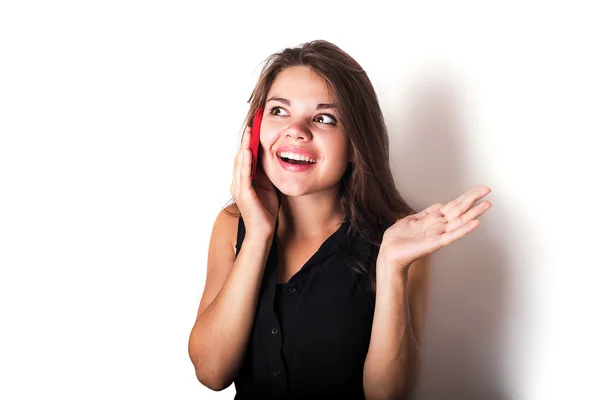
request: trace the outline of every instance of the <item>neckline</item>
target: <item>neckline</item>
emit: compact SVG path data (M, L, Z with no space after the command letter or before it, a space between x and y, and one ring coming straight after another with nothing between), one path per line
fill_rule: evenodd
M346 228L348 224L349 226L349 221L348 217L345 217L344 219L335 231L334 231L329 235L327 236L323 242L323 244L333 240L334 242L334 244L338 244L339 240L334 240L338 235L339 237L339 232L344 231L344 233L347 229ZM278 220L276 223L276 232L278 227L279 222ZM274 236L274 240L277 241L277 232Z
M307 265L312 264L334 252L338 247L342 246L343 239L347 230L347 226L349 225L349 219L345 218L336 231L326 238L322 244L303 266L286 282L283 283L277 282L277 273L274 273L274 280L277 288L283 288L295 279L295 277L307 268ZM273 241L272 251L274 251L275 260L278 259L279 246L276 236Z
M327 237L325 239L315 254L317 254L325 245L329 245L334 248L340 246L342 242L343 237L347 230L347 226L349 225L349 219L345 218L338 228ZM279 240L277 239L277 235L275 235L273 240L273 244L278 244Z

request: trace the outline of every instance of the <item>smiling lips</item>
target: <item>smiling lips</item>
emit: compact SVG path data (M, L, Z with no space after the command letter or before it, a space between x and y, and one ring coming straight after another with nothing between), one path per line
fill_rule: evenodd
M284 161L281 157L277 156L277 159L282 168L290 172L302 172L314 167L314 165L317 163L294 164Z
M303 148L295 146L284 146L277 149L276 154L279 163L284 170L291 172L303 172L313 167L317 162L317 157ZM289 160L294 160L300 163L294 163L282 160L282 158Z
M309 158L316 159L317 157L309 151L297 146L282 146L276 150L277 155L278 154L284 152L286 152L308 157Z

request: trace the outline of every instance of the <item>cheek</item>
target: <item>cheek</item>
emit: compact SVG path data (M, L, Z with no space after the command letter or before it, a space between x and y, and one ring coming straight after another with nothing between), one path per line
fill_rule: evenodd
M260 138L260 146L263 152L267 151L273 147L276 141L276 135L271 132L273 131L262 131L261 129Z
M339 137L333 138L326 144L326 148L331 149L330 152L333 156L334 153L337 158L346 158L349 153L350 149L350 145L347 137L343 136L344 137Z
M264 146L271 146L280 139L280 137L285 128L286 121L282 119L278 120L270 119L265 116L261 124L260 133L261 139L261 143Z

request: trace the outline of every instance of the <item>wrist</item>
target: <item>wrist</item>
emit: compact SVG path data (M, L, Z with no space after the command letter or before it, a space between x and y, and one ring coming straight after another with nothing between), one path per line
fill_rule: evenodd
M411 263L395 263L377 262L376 266L376 270L377 278L381 277L386 280L391 279L408 280L408 274L409 268Z
M247 234L244 240L245 241L262 244L265 243L270 243L272 240L274 236L274 232L265 232L248 233L248 231Z
M376 289L378 294L384 296L388 294L406 296L408 289L408 275L407 270L400 270L396 268L391 268L387 266L379 265L376 274Z

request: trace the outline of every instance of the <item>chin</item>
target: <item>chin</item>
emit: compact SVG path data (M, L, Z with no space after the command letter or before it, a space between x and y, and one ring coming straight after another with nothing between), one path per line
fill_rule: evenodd
M330 189L335 186L339 179L336 181L333 176L321 177L326 179L331 182L317 182L314 180L317 176L307 179L302 178L300 175L296 178L293 174L282 170L278 165L274 165L263 162L263 169L270 180L281 195L296 197ZM315 183L320 187L314 188ZM342 172L339 177L341 179Z
M330 190L337 185L332 184L321 187L316 188L303 185L301 186L299 185L274 183L274 185L279 192L283 195L291 197L296 197L315 193Z
M295 197L303 195L310 193L307 189L308 188L294 187L293 185L277 184L279 185L274 185L279 191L282 195L288 196L291 197Z

